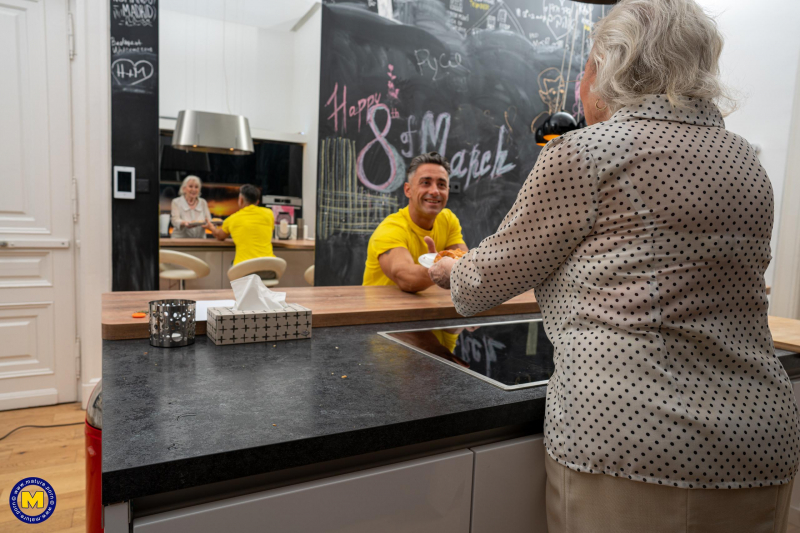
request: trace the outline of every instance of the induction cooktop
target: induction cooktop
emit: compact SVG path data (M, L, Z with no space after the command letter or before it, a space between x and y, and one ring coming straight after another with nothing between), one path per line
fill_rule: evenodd
M545 333L541 319L534 320L463 325L451 327L380 332L379 335L505 390L513 390L546 384L554 372L553 347Z

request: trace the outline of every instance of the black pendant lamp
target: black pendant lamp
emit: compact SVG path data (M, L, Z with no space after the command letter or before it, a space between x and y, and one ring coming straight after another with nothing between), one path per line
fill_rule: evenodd
M561 111L551 115L535 130L535 142L540 146L545 146L551 140L570 131L578 129L578 124L573 116L565 112Z

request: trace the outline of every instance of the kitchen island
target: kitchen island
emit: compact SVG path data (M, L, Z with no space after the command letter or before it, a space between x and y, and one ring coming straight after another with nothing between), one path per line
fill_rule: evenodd
M378 335L382 331L483 324L537 318L531 313L471 318L445 318L452 308L435 288L418 295L373 291L380 288L326 287L339 296L347 325L319 327L315 306L313 337L308 340L217 347L200 335L193 346L171 349L151 347L144 338L103 342L103 503L106 507L106 530L134 532L248 530L303 531L544 531L544 471L542 437L545 385L508 392ZM377 323L354 307L374 301L393 301L406 308L380 317L385 323ZM113 306L115 298L147 300L141 293L107 294L106 309L119 318L121 305ZM793 372L800 371L799 356L781 352L783 364ZM499 311L533 309L533 295L522 295L522 301ZM411 315L426 313L437 320L409 321ZM117 327L103 314L111 332Z
M229 238L223 241L211 237L201 238L162 238L159 239L159 244L161 248L177 249L196 249L194 248L228 250L235 249L235 245L232 239ZM314 251L315 247L315 241L311 239L302 240L300 239L272 239L272 248L281 250L286 249L297 250Z
M221 241L214 238L160 238L159 243L160 248L190 254L206 262L211 270L210 274L203 278L186 281L187 289L203 290L224 289L230 289L230 283L227 277L227 272L233 261L235 254L235 244L231 238ZM303 276L307 268L314 264L315 240L291 240L273 239L272 243L274 255L283 259L287 262L287 268L280 282L281 287L303 287L308 286ZM169 280L162 279L159 286L163 291L171 288Z

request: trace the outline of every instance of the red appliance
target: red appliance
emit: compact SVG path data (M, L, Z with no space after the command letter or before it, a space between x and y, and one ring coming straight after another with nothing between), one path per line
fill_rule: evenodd
M86 491L86 533L103 533L102 518L101 482L102 464L102 381L98 382L91 395L87 406L85 423Z

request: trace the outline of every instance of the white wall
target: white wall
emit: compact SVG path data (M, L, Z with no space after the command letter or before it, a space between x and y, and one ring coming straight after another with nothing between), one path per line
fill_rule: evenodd
M315 235L317 162L320 70L321 44L321 25L322 13L319 9L294 35L294 60L293 99L292 103L293 121L307 137L304 159L303 199L304 205L303 212L305 221L312 235Z
M71 87L72 91L73 153L73 171L77 181L79 212L76 235L76 282L78 335L81 340L81 371L79 394L84 408L95 385L102 375L102 355L101 294L111 291L111 143L110 100L109 2L105 0L76 0L74 9L75 39L75 56L72 62Z
M212 112L241 114L248 118L251 128L282 132L295 132L291 110L293 63L292 59L293 33L279 32L194 15L162 10L159 23L160 46L159 63L160 86L159 93L159 116L176 118L179 110L192 109Z
M786 171L793 101L796 90L798 62L800 55L800 34L797 24L800 19L800 2L794 0L697 0L715 18L726 40L721 59L722 80L739 94L739 109L726 118L726 128L761 146L760 159L772 182L775 198L775 224L772 241L773 260L765 276L768 285L773 285L775 262L780 252L777 248L777 238L780 231L796 232L799 228L779 228L779 222Z

